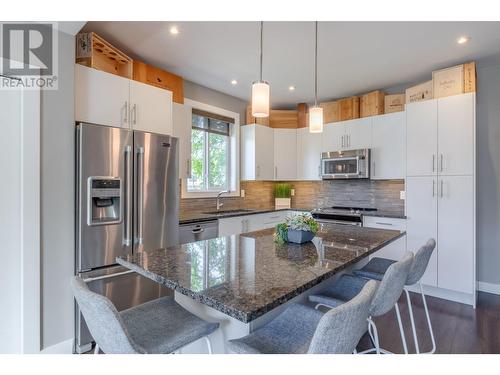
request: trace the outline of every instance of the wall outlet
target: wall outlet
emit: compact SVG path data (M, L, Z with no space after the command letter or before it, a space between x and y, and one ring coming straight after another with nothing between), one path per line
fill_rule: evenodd
M400 198L401 200L405 200L405 191L400 191Z
M291 189L291 196L294 196L295 194L295 189Z
M242 189L240 191L240 197L244 198L245 196L245 191L246 190Z

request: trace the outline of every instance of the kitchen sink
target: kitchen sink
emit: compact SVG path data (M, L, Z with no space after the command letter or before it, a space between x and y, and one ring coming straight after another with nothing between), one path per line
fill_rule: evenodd
M217 215L225 215L243 213L241 214L246 213L254 211L255 210L245 209L236 209L232 210L222 210L216 211L204 212L204 214Z

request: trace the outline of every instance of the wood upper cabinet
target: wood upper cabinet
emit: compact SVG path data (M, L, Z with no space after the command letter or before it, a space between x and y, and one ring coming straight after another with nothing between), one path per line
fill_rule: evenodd
M404 179L406 175L406 142L405 121L406 117L404 112L397 112L389 114L383 115L373 117L371 156L371 179Z
M275 170L274 177L277 180L295 180L297 177L297 165L296 161L297 155L297 129L274 129L274 166Z
M129 79L101 71L78 64L75 64L75 121L118 127L129 127Z
M424 102L410 103L406 105L407 151L407 176L429 176L437 174L437 140L437 123L438 119L437 112L437 100L422 101Z
M297 129L297 180L321 180L321 156L322 140L323 134L319 133L310 133L308 127Z
M132 129L162 134L172 134L172 92L149 85L131 80L130 83L130 121Z
M173 101L182 104L184 103L183 83L183 78L179 76L140 61L134 60L133 65L133 78L134 80L171 91L173 95Z
M474 168L474 136L475 120L474 116L475 112L475 93L451 96L438 99L438 132L437 136L438 140L438 146L437 165L438 173L442 175L469 175L473 174Z
M91 68L76 64L75 69L75 120L78 121L110 126L121 127L163 134L172 134L172 92Z

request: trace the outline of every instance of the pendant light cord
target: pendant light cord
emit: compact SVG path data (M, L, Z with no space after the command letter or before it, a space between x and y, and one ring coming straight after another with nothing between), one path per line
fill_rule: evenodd
M262 81L262 77L263 77L262 73L263 61L263 21L261 21L260 24L260 81Z
M317 97L318 87L317 68L318 46L318 21L316 21L315 24L315 102L314 102L316 107L317 105Z

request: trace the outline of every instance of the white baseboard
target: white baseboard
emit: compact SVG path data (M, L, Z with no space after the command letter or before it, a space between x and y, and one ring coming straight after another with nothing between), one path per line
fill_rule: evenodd
M72 337L71 339L64 341L48 347L42 350L41 350L40 354L73 354L73 346L74 340Z
M484 292L500 295L500 284L496 284L478 281L478 290Z
M424 285L423 287L425 295L447 300L464 304L470 305L475 307L475 294L470 294L449 290L432 286ZM407 287L412 292L420 293L420 289L415 285Z

